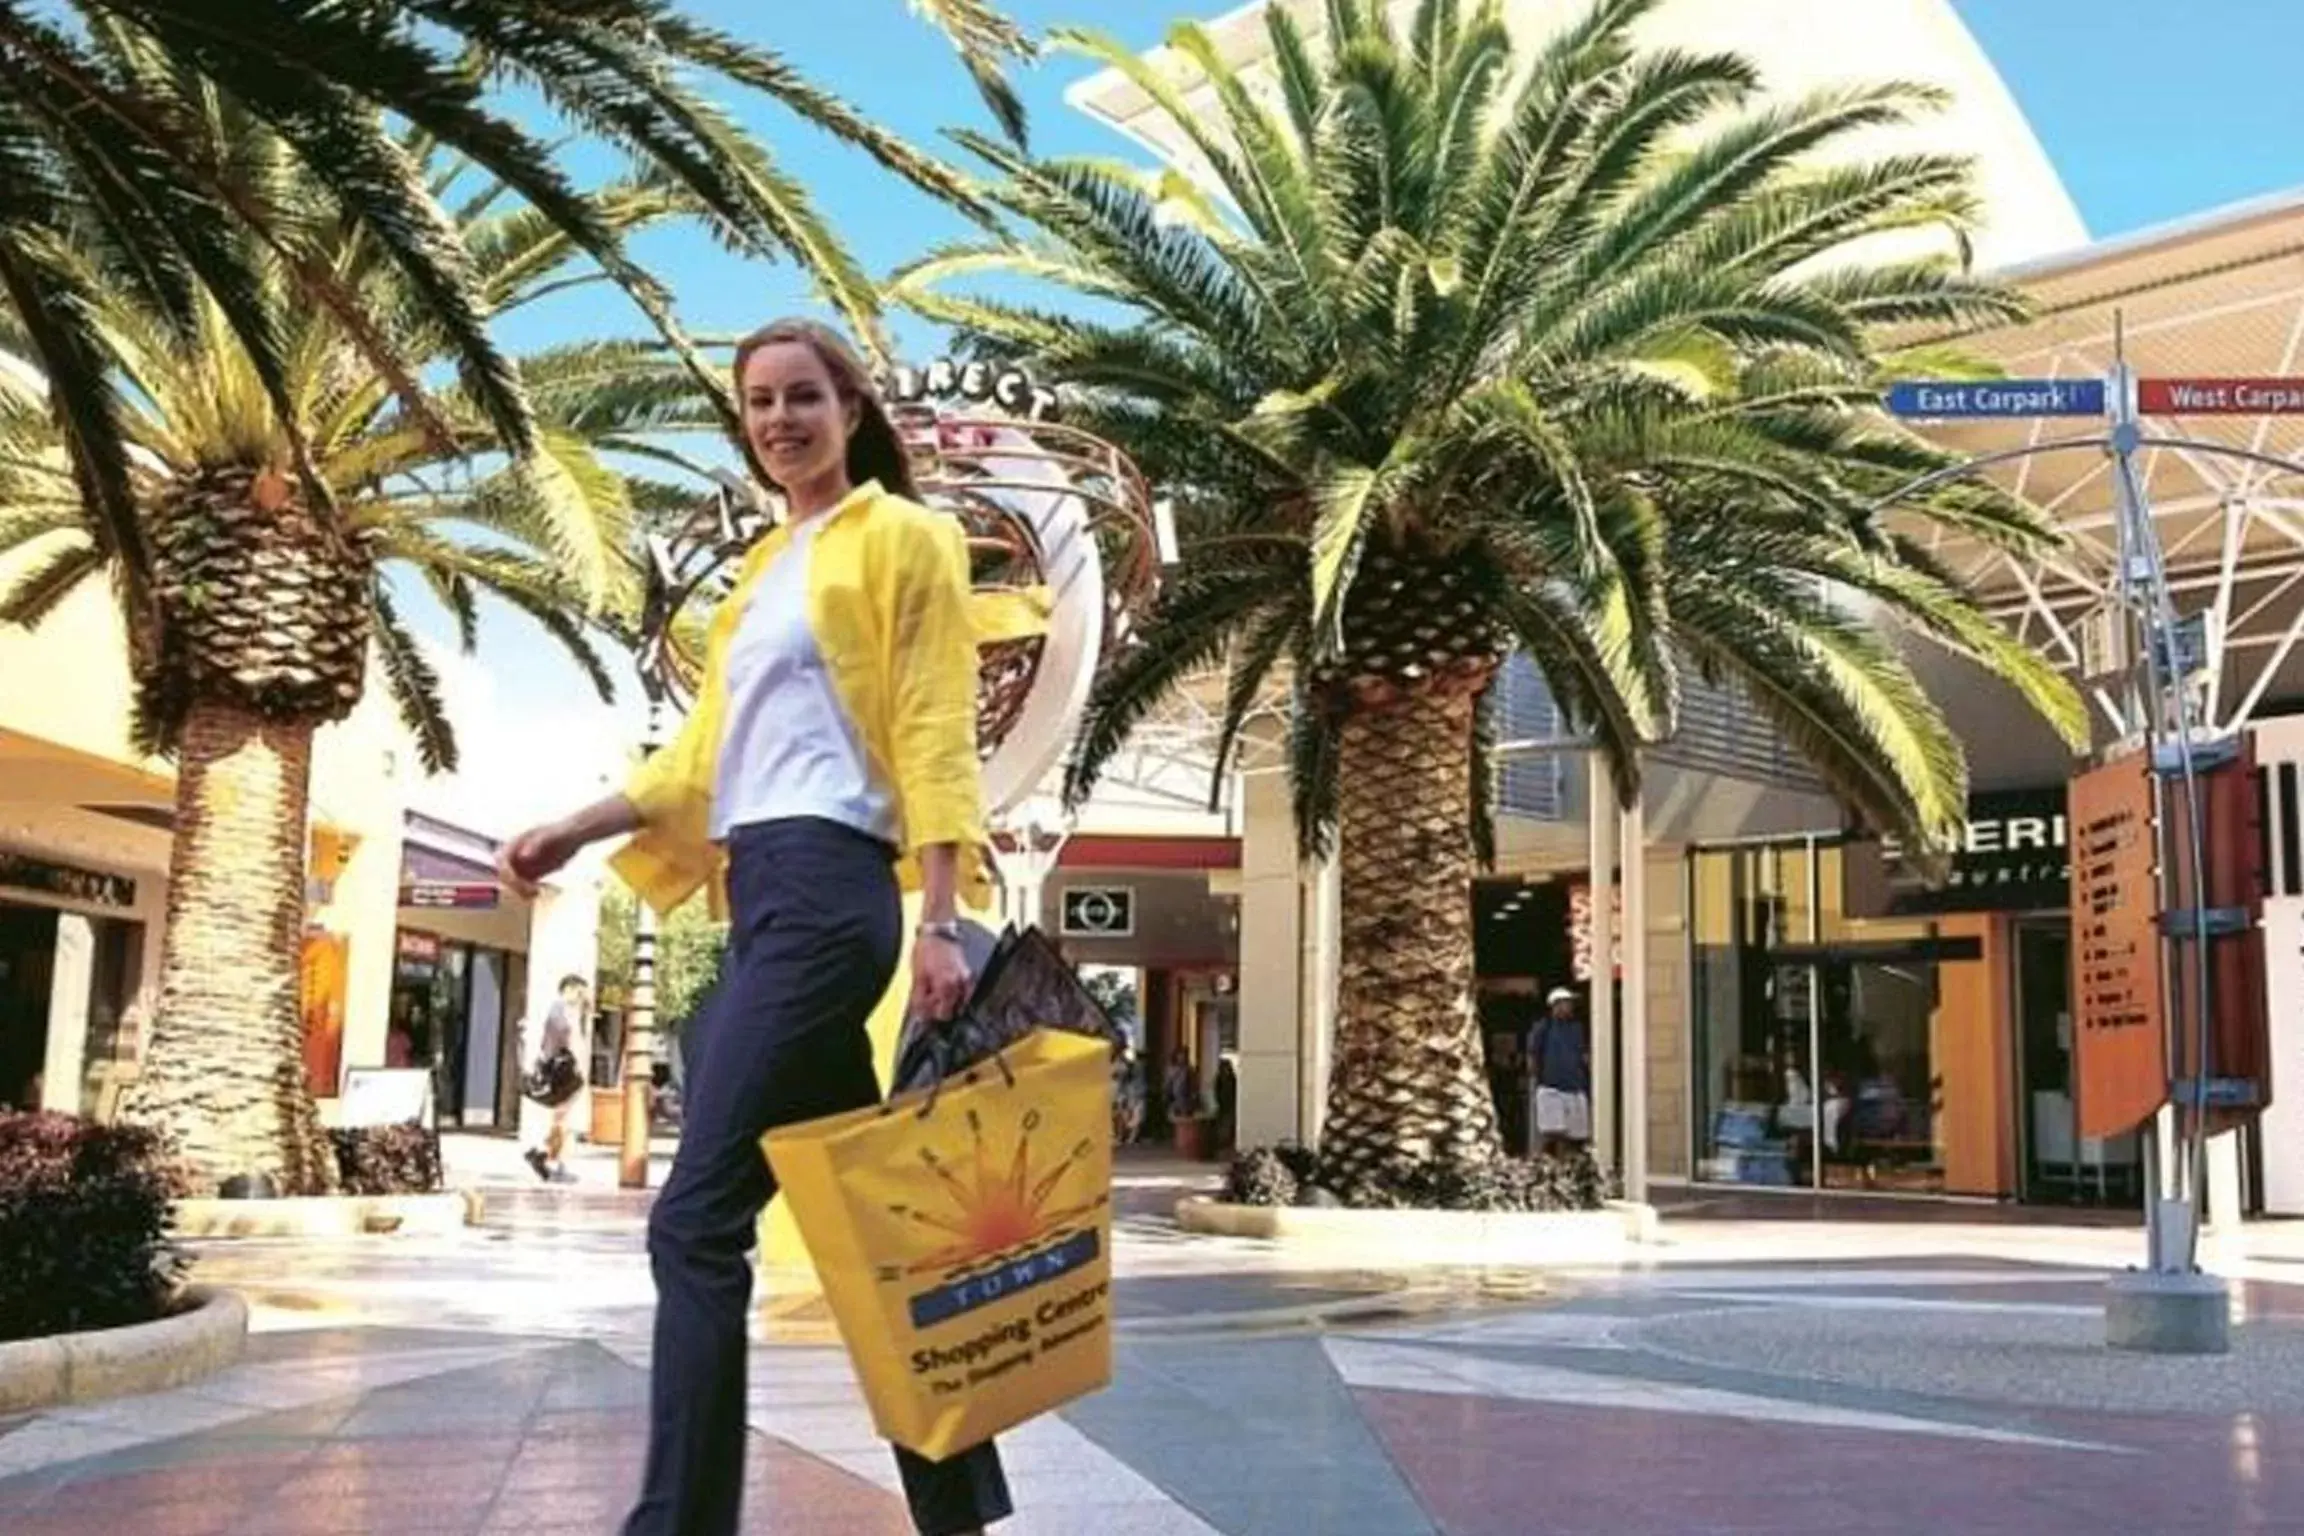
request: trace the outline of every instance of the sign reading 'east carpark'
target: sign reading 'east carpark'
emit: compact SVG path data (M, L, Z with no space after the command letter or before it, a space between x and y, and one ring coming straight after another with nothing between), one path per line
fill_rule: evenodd
M1975 381L1907 381L1893 385L1888 395L1888 409L1897 416L1929 419L1996 417L2103 416L2106 403L2105 383L2100 379Z
M2138 408L2141 413L2160 415L2271 415L2304 413L2304 377L2255 377L2247 378L2150 378L2137 381Z

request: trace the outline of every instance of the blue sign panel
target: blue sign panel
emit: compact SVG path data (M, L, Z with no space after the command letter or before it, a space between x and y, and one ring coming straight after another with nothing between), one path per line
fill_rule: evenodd
M1964 381L1906 381L1891 386L1887 407L1896 416L1922 418L1960 418L2078 416L2103 416L2106 404L2106 387L2103 379Z

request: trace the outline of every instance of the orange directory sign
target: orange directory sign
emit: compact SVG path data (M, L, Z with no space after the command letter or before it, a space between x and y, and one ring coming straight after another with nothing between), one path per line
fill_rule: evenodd
M2157 845L2153 791L2144 757L2136 755L2079 776L2069 788L2075 978L2074 1088L2079 1134L2090 1139L2116 1136L2134 1129L2166 1101L2168 1086L2163 948L2158 929Z

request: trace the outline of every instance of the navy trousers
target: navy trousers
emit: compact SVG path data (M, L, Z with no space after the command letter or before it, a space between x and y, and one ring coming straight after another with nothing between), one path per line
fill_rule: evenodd
M730 838L731 951L719 990L691 1026L687 1096L679 1149L649 1221L649 1249L658 1296L651 1387L651 1431L643 1489L624 1536L734 1536L738 1528L745 1460L748 1309L754 1283L747 1255L775 1184L759 1143L769 1129L871 1105L880 1098L865 1024L893 977L901 943L901 903L887 845L827 820L795 819L738 828ZM923 1536L952 1536L1009 1516L1012 1506L997 1450L990 1443L937 1463L894 1448L915 1524Z

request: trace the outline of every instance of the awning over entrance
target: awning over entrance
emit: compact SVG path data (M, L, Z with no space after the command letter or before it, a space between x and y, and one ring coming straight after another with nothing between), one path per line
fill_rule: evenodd
M2143 379L2304 374L2304 193L2293 192L2008 271L2037 306L2034 318L2020 325L1924 338L1989 358L2017 378L2102 378L2122 355ZM2142 486L2156 518L2181 613L2205 615L2211 664L2203 684L2205 718L2225 730L2274 705L2304 701L2304 675L2293 654L2304 629L2304 472L2224 458L2167 440L2194 439L2292 462L2304 454L2304 415L2198 414L2147 417ZM2047 510L2071 539L2068 550L2044 559L2026 558L1937 531L1930 545L2018 635L2079 674L2094 672L2108 634L2105 602L2116 563L2112 460L2097 445L2085 443L1994 469L1995 480ZM1923 431L1967 456L2102 436L2102 424L2084 417L1926 424Z

